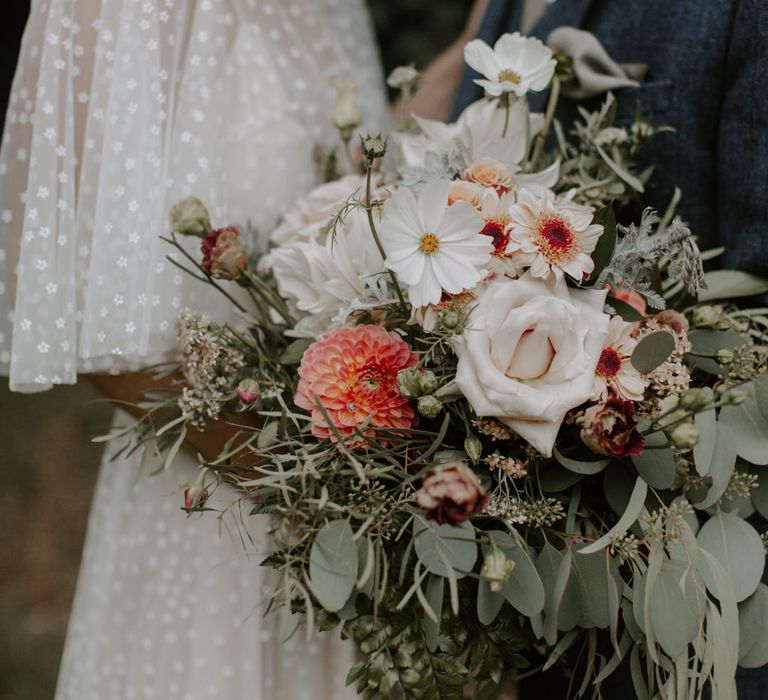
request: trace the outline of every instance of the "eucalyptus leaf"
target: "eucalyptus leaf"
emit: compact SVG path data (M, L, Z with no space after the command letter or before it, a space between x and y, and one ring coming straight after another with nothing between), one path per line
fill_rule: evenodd
M752 502L757 512L764 518L768 519L768 470L760 468L752 468L752 473L757 474L758 480L758 486L752 490L751 497Z
M325 525L316 536L310 552L309 574L312 591L322 606L330 612L337 612L345 605L355 585L358 567L358 551L349 522L345 520L334 520Z
M688 599L684 587L688 567L683 562L666 559L662 564L650 597L650 617L656 638L664 651L674 660L687 651L688 644L694 640L699 632L701 617L696 602Z
M553 462L541 469L538 475L539 484L543 492L548 493L559 493L569 488L574 485L584 476L571 470L566 469L559 464Z
M675 340L672 334L666 331L656 331L642 338L636 345L631 357L631 364L642 374L648 374L657 368L666 361L675 350Z
M733 587L733 594L737 602L741 602L754 593L761 579L765 562L765 554L761 538L752 526L739 517L729 513L719 513L704 524L698 534L697 539L700 551L704 550L718 560L728 575ZM715 579L710 566L703 564L700 569L708 589L716 594Z
M693 455L695 467L698 474L702 476L709 474L714 452L715 444L717 437L715 408L698 413L694 418L695 425L699 428L700 435L698 443L693 447ZM710 398L712 394L711 390L707 388Z
M650 487L658 489L669 489L673 485L676 475L676 465L673 453L663 433L659 431L646 436L646 448L642 454L632 457L632 461L639 473Z
M709 469L712 480L712 484L703 500L695 503L696 508L703 509L709 508L720 500L728 486L733 475L736 462L737 445L732 430L723 421L718 421L714 430L715 438Z
M421 625L425 635L426 646L429 651L434 651L437 647L438 642L443 601L445 579L439 576L429 575L427 582L425 596L426 600L430 607L437 617L437 621L434 621L429 615L424 614L421 619Z
M692 345L692 352L704 355L714 355L719 349L729 349L743 346L749 342L744 336L736 332L707 329L696 329L689 332L688 338ZM714 375L721 375L721 367L715 360L708 357L701 357L696 354L690 354L685 357L693 366Z
M578 584L581 598L581 617L579 621L579 626L587 628L607 628L611 625L612 613L610 602L609 586L616 587L616 583L608 564L605 553L581 554L576 549L573 558L573 574Z
M764 376L754 377L752 383L754 388L755 396L758 406L764 418L768 421L768 377Z
M742 388L751 394L744 402L738 405L726 405L721 410L719 420L732 430L736 443L736 451L738 455L749 462L758 465L768 465L768 419L763 414L756 398L754 385L750 383Z
M698 296L698 300L703 303L707 303L722 299L729 300L740 297L751 296L768 292L768 279L742 271L732 270L716 270L705 273L706 289L701 290Z
M456 579L461 578L471 571L477 558L477 550L475 530L471 523L466 521L457 526L439 524L416 517L413 526L414 548L421 563L433 574L446 577L450 575L447 567L451 566L451 571Z
M478 620L485 625L490 625L496 617L501 609L505 600L504 596L499 592L492 591L488 581L481 580L478 584L477 609Z
M555 447L554 452L555 459L565 468L575 473L585 475L591 475L599 473L607 467L611 460L607 458L595 460L582 460L576 459L571 456L566 456Z
M596 149L604 161L613 172L622 180L638 193L644 193L644 187L641 181L630 173L624 168L613 160L600 145L595 144Z
M276 441L279 428L279 424L276 420L265 425L260 432L257 439L257 448L264 448L268 447Z
M633 491L626 509L614 527L593 543L580 550L580 555L585 555L602 550L611 542L613 538L624 534L638 518L644 506L648 490L648 485L641 477L637 477Z
M544 621L543 635L549 645L554 645L557 638L557 630L568 631L577 625L581 615L581 605L580 594L577 581L571 575L572 560L573 556L570 551L564 554L547 542L536 559L536 567L544 587L545 594Z
M295 340L288 345L280 357L280 362L285 365L296 365L300 364L304 353L315 340L312 338L301 338L296 340Z
M739 605L739 665L745 668L758 668L768 663L768 588L765 584L761 583L753 594Z
M507 533L502 531L487 531L487 535L493 538L496 545L514 565L512 573L502 588L501 594L512 606L524 615L530 617L544 610L545 594L542 582L524 543L515 539ZM486 556L491 549L491 545L483 544L483 552Z

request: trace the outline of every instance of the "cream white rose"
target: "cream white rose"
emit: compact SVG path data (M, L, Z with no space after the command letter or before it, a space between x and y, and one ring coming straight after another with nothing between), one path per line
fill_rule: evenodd
M479 417L494 417L511 428L544 455L551 456L557 434L566 413L589 399L592 393L595 369L607 336L609 317L603 311L606 291L569 289L564 280L540 280L527 273L517 280L500 279L490 283L481 294L471 314L467 330L456 340L455 349L459 359L456 383Z

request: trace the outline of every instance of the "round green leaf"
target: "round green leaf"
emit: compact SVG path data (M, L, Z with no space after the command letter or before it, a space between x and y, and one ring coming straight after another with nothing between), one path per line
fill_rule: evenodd
M490 531L485 533L493 538L497 547L502 550L507 558L513 562L515 566L509 578L503 586L501 593L509 603L524 615L530 617L544 610L545 594L543 585L538 573L523 543L517 541L507 533L502 531ZM484 555L490 551L492 545L484 544L483 549Z
M415 551L422 564L433 574L446 577L450 575L448 566L457 578L461 578L471 571L477 558L477 550L475 530L471 523L466 521L457 526L439 524L416 517L414 521L413 533Z
M709 469L711 464L716 438L716 411L712 409L697 414L693 419L700 432L700 437L698 443L694 446L693 451L694 462L697 473L702 476L709 474ZM711 390L707 389L708 393L711 397Z
M648 374L665 362L675 350L675 341L673 335L666 331L656 331L646 336L638 342L631 356L631 364L642 374Z
M538 476L541 489L546 493L559 493L569 488L577 483L583 476L571 470L563 468L560 464L552 462L540 471Z
M596 474L602 471L607 467L611 460L607 458L595 460L583 460L577 459L572 456L566 456L555 447L554 452L555 459L565 468L575 473L583 475L591 475Z
M676 475L676 465L673 453L662 432L655 432L646 436L646 448L642 454L632 457L632 461L639 473L650 487L658 489L669 489L673 485Z
M739 333L708 329L699 329L689 332L688 337L692 345L693 352L711 356L720 349L740 347L748 343L747 339ZM685 357L695 367L714 375L718 375L722 372L720 365L713 359L691 354Z
M739 644L739 665L745 668L758 668L768 663L768 587L761 583L753 594L739 605L739 627L740 631Z
M650 595L650 618L657 641L668 656L675 659L687 651L688 644L698 636L702 615L695 596L690 601L684 588L688 573L688 566L683 562L666 559L663 562Z
M768 519L768 470L760 468L754 468L750 471L758 475L758 487L752 490L751 498L754 506L759 514Z
M345 520L334 520L325 525L318 533L314 541L310 552L309 573L312 592L323 607L330 612L336 612L342 609L352 593L357 578L358 564L358 552L349 522Z
M484 625L490 625L498 614L505 600L504 596L500 593L492 591L488 582L481 580L478 586L477 609L478 620Z
M736 450L738 455L749 462L758 465L768 465L768 419L764 417L756 398L754 384L746 384L743 389L752 393L741 405L727 405L722 408L719 420L732 430L736 441Z
M715 439L708 468L713 483L702 500L695 503L696 508L703 509L709 508L719 501L729 484L735 468L737 448L733 433L729 427L720 420L714 429Z
M731 580L736 601L743 601L754 592L760 582L765 562L765 554L761 538L752 526L739 517L729 513L719 513L704 524L698 534L697 541L700 549L704 549L715 557L722 565ZM715 582L709 566L702 562L701 572L708 589L714 593Z

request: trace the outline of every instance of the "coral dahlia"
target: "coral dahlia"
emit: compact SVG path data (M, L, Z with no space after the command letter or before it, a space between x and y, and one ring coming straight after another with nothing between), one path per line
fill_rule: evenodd
M319 439L329 438L335 442L337 438L317 404L321 404L334 428L345 437L368 421L369 428L407 428L415 425L416 417L411 406L398 390L397 375L400 370L415 366L418 361L417 356L400 336L374 324L332 330L310 346L304 354L299 371L300 380L294 403L312 414L312 433Z

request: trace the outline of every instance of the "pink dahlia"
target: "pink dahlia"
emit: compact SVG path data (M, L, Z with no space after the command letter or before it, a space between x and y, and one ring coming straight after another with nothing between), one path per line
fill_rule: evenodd
M336 439L316 401L322 405L334 427L343 435L351 435L355 429L367 421L370 428L410 428L416 423L416 416L411 406L398 390L397 375L400 370L415 366L418 361L417 356L400 336L375 325L361 325L356 327L333 330L322 337L304 352L299 372L300 379L294 403L312 414L312 433L319 439Z

